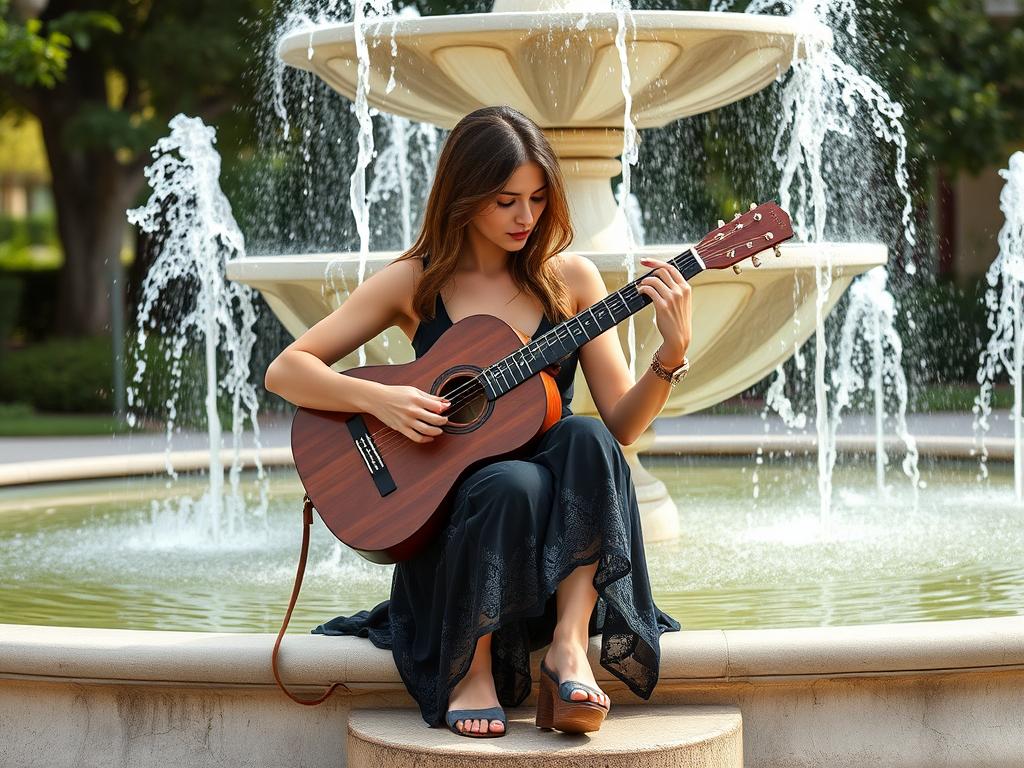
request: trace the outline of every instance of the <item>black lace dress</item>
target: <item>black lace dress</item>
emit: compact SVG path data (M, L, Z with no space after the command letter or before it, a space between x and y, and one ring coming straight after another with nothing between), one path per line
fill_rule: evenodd
M680 624L655 606L651 594L635 490L620 446L600 419L572 414L569 408L578 356L575 352L563 362L557 380L563 403L562 417L539 440L525 459L493 461L463 477L456 491L449 524L429 547L412 559L394 565L391 599L349 617L340 616L313 629L313 634L366 636L377 647L391 650L400 675L428 725L443 726L449 694L469 669L477 638L492 631L492 669L501 705L518 706L531 693L530 653L551 643L556 617L555 591L559 583L576 567L598 561L594 584L599 596L590 621L590 635L601 635L600 664L641 698L649 698L659 677L660 633L680 629ZM434 318L419 325L412 343L417 356L422 356L452 323L439 295ZM545 315L534 337L552 326Z

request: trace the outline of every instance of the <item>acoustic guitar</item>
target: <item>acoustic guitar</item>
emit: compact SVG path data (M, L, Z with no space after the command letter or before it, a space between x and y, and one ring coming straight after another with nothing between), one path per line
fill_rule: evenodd
M417 443L368 414L297 408L292 424L291 444L295 465L311 504L335 536L371 562L392 563L412 557L428 543L445 522L452 493L462 476L482 463L513 456L552 426L561 416L561 396L549 368L581 346L645 307L652 301L635 288L653 269L534 339L528 339L499 318L487 314L469 316L452 325L420 359L404 364L362 366L343 371L345 375L392 385L410 385L450 400L443 432L427 443ZM751 256L758 267L757 253L772 247L779 256L778 244L793 237L790 217L771 201L738 215L671 260L688 281L706 269L726 269Z

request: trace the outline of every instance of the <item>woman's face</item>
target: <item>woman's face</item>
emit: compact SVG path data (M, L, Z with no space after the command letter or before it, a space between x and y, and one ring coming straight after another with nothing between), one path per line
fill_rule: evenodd
M496 197L495 201L487 206L471 220L471 225L488 240L507 251L515 251L523 248L529 236L518 239L511 234L526 231L532 233L546 205L547 199L547 187L544 172L540 165L532 161L518 167Z

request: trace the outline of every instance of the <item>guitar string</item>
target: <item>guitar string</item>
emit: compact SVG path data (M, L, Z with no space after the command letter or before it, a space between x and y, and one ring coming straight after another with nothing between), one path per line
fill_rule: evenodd
M474 389L482 375L476 375L452 391L450 399L451 406L444 414L450 416L464 409L478 396ZM530 343L492 364L489 368L498 366L528 346L535 345L541 350L552 347L562 342L564 337L553 329ZM614 312L616 301L629 311L629 302L642 295L636 290L636 283L632 283L604 299L610 312ZM395 440L383 440L378 446L378 450L381 454L396 441L406 437L403 433L386 426L370 435L374 437L389 430L395 433ZM572 331L568 331L570 340L573 339ZM505 366L511 374L511 369L506 362ZM581 313L573 317L578 317Z
M475 400L478 395L472 390L482 376L477 375L454 390L450 399L451 405L444 415L451 416L461 411ZM389 431L393 433L381 441L377 448L378 452L383 456L386 450L397 443L408 443L414 445L421 444L410 439L403 433L390 427L386 426L370 435L375 438L380 434ZM556 343L560 343L564 337L558 334L549 339L547 333L552 333L555 329L551 330L529 344L536 344L540 350L553 347ZM607 298L617 300L625 307L629 308L627 302L622 297L626 293L625 289ZM388 456L396 456L404 446L402 446L394 452L388 451ZM633 296L628 297L628 301L642 294L634 291ZM501 359L492 365L502 362Z
M449 418L469 405L477 396L472 390L479 382L481 375L477 375L454 390L449 399L452 405L445 413ZM370 435L375 438L382 433L391 432L377 447L378 452L383 456L385 451L397 443L401 444L398 451L388 451L390 456L396 456L405 446L401 443L407 443L409 447L421 444L409 439L404 433L386 426ZM629 308L628 302L641 295L636 289L640 281L651 274L648 273L607 297L609 311L617 299L624 307ZM549 348L562 341L561 335L557 333L557 327L543 334L539 339L529 344L537 344L541 349ZM727 253L734 248L726 248L719 252L709 253L705 255L698 251L698 255L705 260ZM521 350L517 351L491 364L490 368L502 363ZM689 252L685 252L684 256L690 256ZM551 333L555 334L552 338L548 339ZM573 332L569 331L571 340ZM578 317L581 313L573 317Z
M453 390L452 395L449 399L451 406L445 413L450 418L452 414L457 413L471 403L476 396L469 390L479 383L480 375L473 377L464 384ZM606 300L610 299L608 306L609 310L613 308L613 303L617 298L626 308L630 308L627 302L641 295L636 289L640 281L651 273L640 278L624 287L620 290L608 296ZM403 433L390 427L386 426L370 435L375 438L382 433L390 431L395 434L387 436L392 439L385 439L377 446L377 450L383 455L386 449L397 443L407 442L413 445L420 444L408 438ZM557 333L557 328L542 335L542 337L531 344L535 343L543 349L544 347L551 348L556 342L561 343L562 337ZM697 252L702 259L710 259L736 249L732 248L726 248L718 252L710 253L705 255L698 251ZM488 366L491 368L504 362L521 350L517 351ZM547 339L548 334L555 332L553 339ZM461 393L466 393L465 399L460 398ZM389 455L395 456L397 452L390 452ZM685 252L684 256L690 256L689 252ZM570 330L570 340L572 337L572 333ZM575 317L583 313L578 313ZM405 442L401 438L406 438ZM506 363L506 369L509 365ZM698 250L695 246L694 250Z
M474 390L483 374L473 377L450 393L449 401L451 405L445 413L449 418L463 409L475 400ZM639 296L644 296L637 291L640 280L644 279L656 270L652 270L648 273L607 297L609 310L611 311L616 300L628 309L628 302ZM374 438L389 431L394 435L388 435L377 447L378 452L383 456L386 450L397 443L401 443L403 438L412 445L421 444L410 439L403 433L388 426L385 426L370 435ZM553 347L556 342L561 344L562 338L556 331L561 324L536 340L496 362L491 364L490 368L503 363L526 347L535 344L541 349ZM721 251L704 254L695 247L693 249L702 260L710 259L727 253L736 248L725 248ZM688 251L681 255L692 259L692 255ZM552 339L547 338L550 333L556 333ZM397 451L388 453L392 456L397 455ZM578 317L584 310L573 317ZM572 339L572 332L570 331L570 339ZM505 367L509 367L506 362Z

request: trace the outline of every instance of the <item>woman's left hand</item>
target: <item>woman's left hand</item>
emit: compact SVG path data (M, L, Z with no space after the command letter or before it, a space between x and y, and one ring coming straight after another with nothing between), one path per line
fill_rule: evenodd
M691 287L676 267L670 263L649 256L640 260L642 264L655 268L653 273L638 282L637 291L649 297L655 306L656 324L663 338L663 343L659 351L659 358L665 367L671 368L681 364L691 341Z

